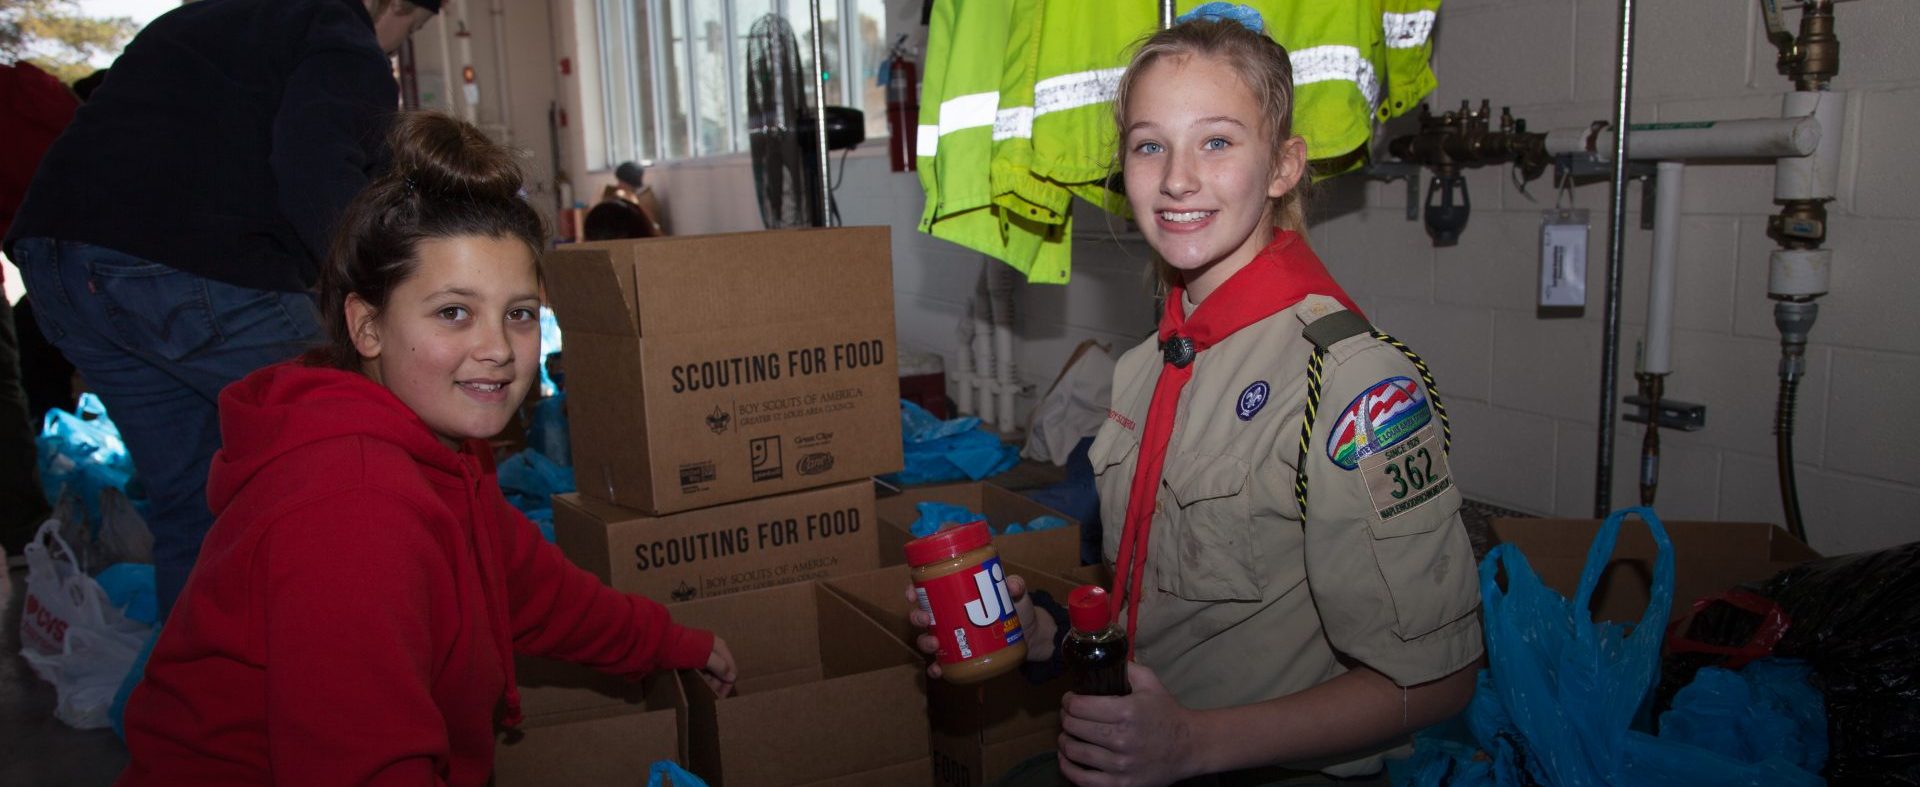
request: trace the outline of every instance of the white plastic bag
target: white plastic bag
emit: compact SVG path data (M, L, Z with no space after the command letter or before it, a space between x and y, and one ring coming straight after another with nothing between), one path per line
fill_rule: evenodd
M59 534L61 522L49 519L25 548L29 568L21 624L22 655L38 675L56 687L58 698L55 717L78 729L104 728L109 725L108 711L115 691L135 661L150 628L129 620L111 605L103 588L81 569L74 554Z

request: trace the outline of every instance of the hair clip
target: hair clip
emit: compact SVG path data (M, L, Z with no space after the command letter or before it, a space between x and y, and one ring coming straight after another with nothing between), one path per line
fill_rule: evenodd
M403 176L403 185L408 194L417 193L418 189L416 182L411 176Z
M1192 9L1188 12L1177 17L1176 22L1183 23L1193 21L1237 22L1255 33L1264 34L1264 21L1259 11L1247 5L1224 2L1208 2Z

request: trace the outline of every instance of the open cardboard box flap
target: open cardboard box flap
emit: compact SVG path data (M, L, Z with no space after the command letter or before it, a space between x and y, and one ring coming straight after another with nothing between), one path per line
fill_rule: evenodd
M1058 517L1068 523L1065 527L995 536L994 544L1003 560L1055 573L1061 573L1079 565L1081 524L1077 519L990 482L964 482L906 488L899 494L876 500L876 512L881 520L902 531L907 531L918 517L917 503L938 502L962 506L983 515L996 532L1012 524L1024 524L1042 515Z
M1675 551L1675 591L1670 620L1678 620L1689 612L1694 601L1744 583L1764 579L1820 555L1778 527L1767 523L1735 522L1663 521ZM1516 545L1545 584L1571 599L1601 520L1497 518L1490 523L1500 541ZM1639 620L1648 602L1656 547L1644 522L1630 516L1623 524L1610 564L1595 589L1593 609L1599 619L1626 622Z
M607 334L624 332L651 339L706 332L721 315L729 328L830 321L845 314L803 294L830 293L851 303L891 303L891 276L873 276L867 266L843 264L849 255L884 260L889 256L889 227L824 228L804 228L573 244L548 253L549 289L569 306L567 329Z
M576 665L522 656L522 698L527 717L518 729L501 732L498 739L493 784L497 787L524 785L584 787L643 781L647 767L659 760L687 763L686 699L679 681L672 673L656 673L639 682L600 674Z
M975 685L961 686L939 681L926 682L936 784L964 787L986 783L1027 757L1053 748L1059 729L1059 704L1069 682L1063 677L1036 686L1016 671ZM821 584L870 618L895 639L910 645L921 632L907 619L914 606L905 595L911 580L907 566L894 566L826 581ZM1007 562L1007 573L1023 577L1030 590L1045 590L1063 603L1076 583L1021 564Z
M925 782L930 768L921 658L872 619L816 583L743 593L676 606L676 619L686 625L712 629L727 640L742 676L735 696L719 698L690 672L682 681L689 696L690 756L694 772L722 787L783 787L829 781L860 780L862 774L893 773L904 767L916 776L904 783Z

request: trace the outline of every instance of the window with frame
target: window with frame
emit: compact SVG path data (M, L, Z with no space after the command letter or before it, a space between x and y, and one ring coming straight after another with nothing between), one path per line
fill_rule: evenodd
M811 73L813 56L810 41L812 19L809 0L596 0L602 115L604 161L594 163L604 169L625 161L658 161L720 155L747 150L746 52L752 23L771 13L784 16L797 37L803 75ZM825 103L860 109L864 114L868 140L886 137L885 92L876 80L888 53L885 0L820 0ZM810 102L814 82L803 79Z

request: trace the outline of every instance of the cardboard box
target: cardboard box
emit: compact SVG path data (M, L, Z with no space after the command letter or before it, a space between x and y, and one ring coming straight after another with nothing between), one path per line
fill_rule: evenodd
M521 698L521 709L524 716L530 718L622 706L629 711L643 710L649 701L647 693L649 681L634 681L568 662L521 655L515 655L515 675Z
M1689 612L1693 601L1745 582L1764 579L1820 555L1777 526L1765 523L1731 522L1664 521L1675 552L1676 585L1670 620L1677 620ZM1600 520L1495 518L1490 523L1500 541L1517 545L1545 584L1571 599L1575 592ZM1631 518L1622 527L1611 562L1596 588L1593 607L1599 620L1638 621L1648 602L1653 562L1657 549L1645 525Z
M497 787L517 787L521 785L597 787L604 785L645 785L649 766L660 759L686 763L685 734L686 699L676 675L659 672L640 682L604 675L576 665L522 657L519 669L525 719L518 729L499 733L493 783Z
M917 503L931 501L959 505L984 515L995 532L1015 523L1024 524L1042 515L1059 517L1069 523L1066 527L994 537L993 542L1003 561L1014 562L1053 573L1060 573L1079 566L1080 521L990 482L969 482L908 488L899 494L877 500L876 507L880 520L902 531L907 531L918 517Z
M868 570L881 565L881 542L870 481L862 480L829 487L662 516L652 516L575 493L554 496L555 542L568 558L612 587L665 602L685 601Z
M932 731L934 782L943 787L973 787L993 781L1028 757L1057 748L1060 697L1069 687L1065 677L1036 686L1016 671L975 685L961 686L938 681L927 681L927 702ZM910 582L910 570L903 565L829 580L821 584L870 617L901 642L910 645L920 632L906 617L913 607L904 594ZM1008 574L1023 576L1031 589L1046 590L1063 604L1074 583L1021 564L1007 563Z
M689 752L692 771L717 787L780 787L818 783L891 785L927 783L931 769L923 688L923 660L905 644L840 597L817 584L787 586L682 604L674 612L682 624L715 630L727 641L741 674L735 695L717 699L707 685L688 672L681 681L689 699Z
M791 230L576 244L547 254L546 287L565 332L573 465L581 493L648 513L665 514L827 485L894 471L902 466L892 279L887 227Z

